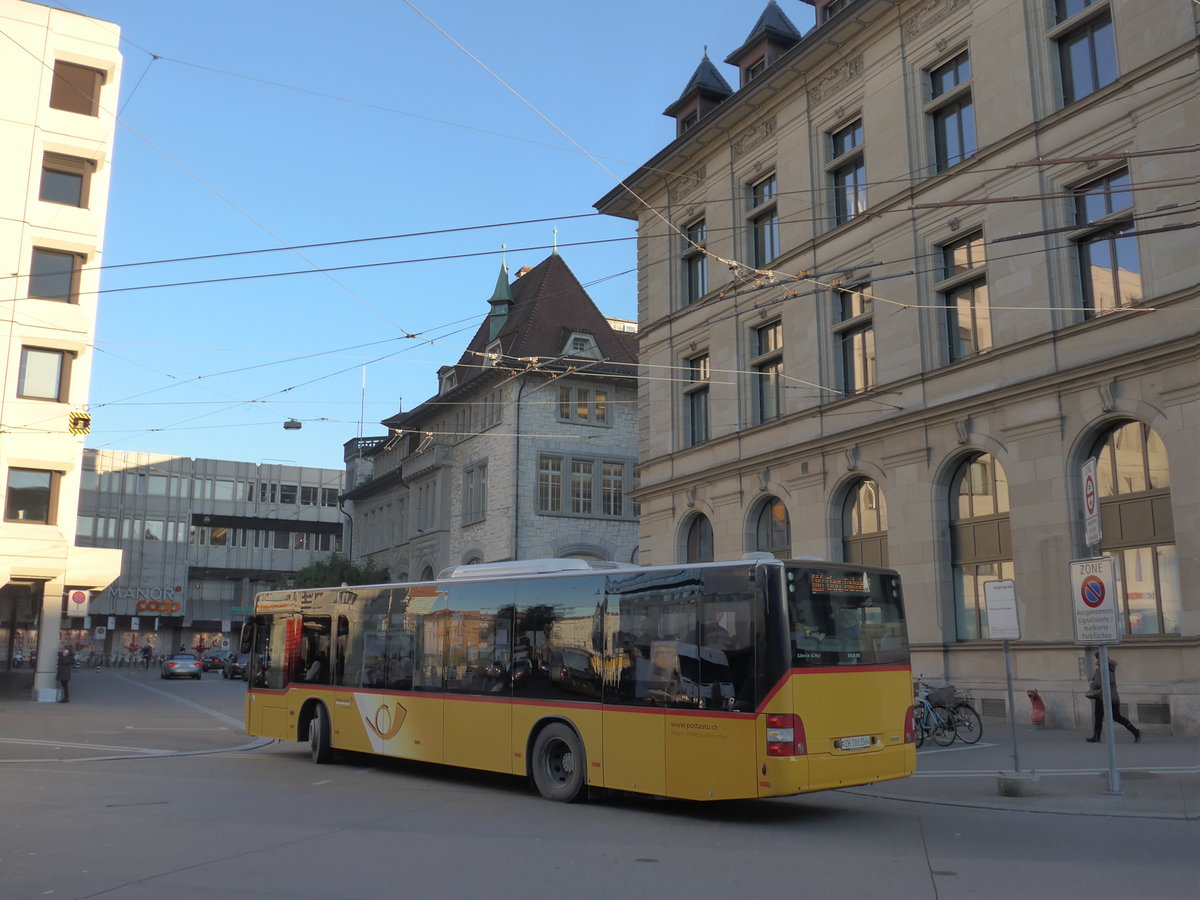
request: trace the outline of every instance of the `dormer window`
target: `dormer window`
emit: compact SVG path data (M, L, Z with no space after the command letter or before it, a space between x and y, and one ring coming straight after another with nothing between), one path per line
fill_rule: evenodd
M588 334L574 333L569 339L564 350L564 355L574 357L582 356L600 359L600 354L593 337Z
M744 43L726 58L725 62L738 68L742 88L766 73L767 68L773 65L802 39L802 35L782 11L777 3L772 0L765 9ZM808 0L819 4L823 0Z
M734 92L706 55L702 60L680 97L664 111L664 114L675 119L677 124L677 136L681 135L698 124L701 119L713 110L725 99Z
M448 368L440 373L439 378L439 394L445 394L457 386L457 372L452 368Z
M828 21L838 14L853 2L853 0L830 0L823 10L823 21Z
M494 341L487 346L486 353L483 362L484 367L491 367L498 364L502 356L502 347L500 341Z

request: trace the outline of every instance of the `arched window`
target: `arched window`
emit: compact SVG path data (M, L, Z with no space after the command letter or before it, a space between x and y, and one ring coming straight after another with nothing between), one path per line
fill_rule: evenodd
M778 558L787 558L791 555L790 532L790 521L784 504L777 498L772 498L763 502L756 519L754 549L770 553Z
M697 514L692 519L687 530L685 552L685 562L690 563L714 561L713 534L712 527L708 518L702 514Z
M888 526L886 504L883 493L875 481L863 478L855 484L847 495L842 514L843 556L845 562L884 567L888 566L887 531Z
M985 582L1013 578L1008 488L1004 470L994 458L987 454L978 454L965 460L956 471L950 485L951 555L957 640L987 638L987 621L983 586Z
M421 581L432 581L434 578L434 573L432 567L427 565L422 571Z
M598 553L584 551L567 552L561 556L564 558L569 558L578 559L589 562L598 562L607 561L606 557Z
M1157 433L1142 423L1130 421L1115 426L1102 436L1092 451L1097 460L1097 476L1102 528L1101 547L1103 554L1113 556L1124 631L1130 634L1181 633L1181 600L1170 493L1169 467L1165 448Z

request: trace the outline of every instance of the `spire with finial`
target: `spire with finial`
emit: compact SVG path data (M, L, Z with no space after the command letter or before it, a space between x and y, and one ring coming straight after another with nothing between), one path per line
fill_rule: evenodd
M491 307L491 311L488 318L489 328L489 341L494 340L508 317L509 312L514 302L509 282L506 260L506 245L502 243L502 260L495 288L492 296L488 301Z

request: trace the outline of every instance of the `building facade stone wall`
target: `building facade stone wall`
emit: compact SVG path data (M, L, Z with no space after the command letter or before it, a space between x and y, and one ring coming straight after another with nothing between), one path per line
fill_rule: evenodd
M886 503L885 555L905 579L914 673L967 686L994 711L1007 705L1001 644L968 629L955 542L984 532L956 531L956 474L973 458L1001 468L1007 487L1006 526L971 516L969 527L991 527L1012 545L994 553L996 578L1013 573L1023 634L1013 648L1018 689L1037 688L1049 704L1051 726L1085 722L1089 650L1074 643L1069 562L1092 555L1085 536L1081 468L1107 433L1136 423L1163 447L1170 487L1127 505L1105 496L1105 554L1121 553L1118 516L1136 518L1158 558L1151 584L1166 618L1156 629L1144 586L1122 587L1128 632L1119 648L1122 696L1135 723L1182 733L1200 734L1200 499L1194 462L1200 426L1200 259L1195 252L1195 150L1200 134L1195 54L1200 6L1156 7L1152 24L1136 0L1098 0L1059 24L1052 4L1004 0L901 2L856 0L672 142L596 205L603 212L636 220L639 228L639 322L642 367L677 377L648 379L641 385L641 562L659 564L683 560L688 529L698 512L710 519L716 559L761 549L754 527L763 501L777 499L788 512L790 555L844 559L854 552L846 498L869 481ZM1071 99L1059 49L1086 29L1112 37L1114 78ZM940 165L936 136L947 133L932 75L957 62L970 68L949 94L971 110L968 153ZM759 416L756 330L775 321L782 335L778 415ZM687 365L698 354L708 354L710 434L694 443L688 431ZM773 175L777 256L755 261L756 215L750 187ZM844 334L857 322L873 334L874 380L857 385L847 380ZM704 219L708 293L686 303L687 226ZM990 335L974 320L949 317L962 277L977 278ZM834 201L848 159L862 164L863 205L848 216ZM841 295L862 289L872 296L868 314L846 325ZM835 158L831 136L861 122L861 146ZM1107 239L1136 252L1100 281ZM975 234L982 258L967 264L943 252ZM1108 177L1111 220L1082 205ZM665 172L703 173L701 183L685 192ZM963 331L980 345L960 351ZM1012 711L1027 722L1027 702Z

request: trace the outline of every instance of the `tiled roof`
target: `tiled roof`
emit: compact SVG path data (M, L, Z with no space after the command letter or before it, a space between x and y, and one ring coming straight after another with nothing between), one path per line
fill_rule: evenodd
M788 47L802 40L802 35L774 0L770 0L766 8L741 46L726 58L725 62L734 62L751 45L758 42L765 36Z
M776 0L769 0L768 5L755 25L745 43L757 38L767 31L780 36L799 39L803 36L778 5Z
M664 111L664 115L673 115L673 111L682 103L692 96L697 93L709 96L719 100L731 95L733 90L706 54L677 100Z
M490 338L490 315L484 316L479 327L456 365L457 386L451 393L458 395L465 393L530 360L559 360L571 333L591 334L603 359L598 365L590 356L575 361L589 364L589 372L630 374L637 362L637 335L613 329L561 257L555 253L511 283L512 304L505 321L495 338ZM393 427L409 427L431 409L437 409L433 402L447 398L436 396L410 411L384 420L383 424ZM500 342L503 357L511 362L509 367L483 368L484 355L496 339ZM549 368L562 368L564 364L551 364Z

